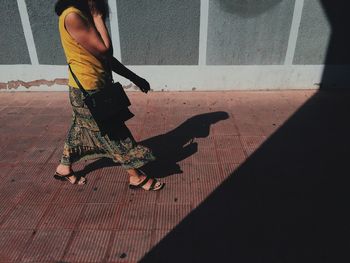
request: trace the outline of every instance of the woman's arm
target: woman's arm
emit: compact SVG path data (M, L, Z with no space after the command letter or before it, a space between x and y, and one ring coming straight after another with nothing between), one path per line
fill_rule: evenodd
M66 16L65 21L65 26L69 34L82 46L93 55L102 61L106 61L108 58L109 48L105 44L99 33L93 25L92 25L86 20L78 14L74 13L71 13Z
M141 91L146 93L150 90L150 86L148 82L144 79L140 77L133 72L127 68L120 62L114 57L112 57L110 61L111 69L116 73L128 79L141 89Z
M105 45L109 50L110 57L111 56L113 56L113 48L111 42L110 36L109 34L102 14L92 14L94 23L96 28L100 35Z
M140 77L133 72L127 68L113 56L113 50L110 37L102 14L97 12L91 12L94 22L96 28L104 42L105 46L109 48L108 59L109 65L112 71L130 80L144 92L146 93L150 90L150 86L148 82L144 79Z

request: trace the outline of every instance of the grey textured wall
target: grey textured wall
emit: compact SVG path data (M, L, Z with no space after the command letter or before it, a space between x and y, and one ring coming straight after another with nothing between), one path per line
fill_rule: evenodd
M200 16L200 0L149 0L145 1L135 0L117 0L122 62L127 64L138 65L198 65L199 28Z
M205 43L199 43L200 26L200 18L207 14L200 14L201 6L201 0L111 0L117 3L121 55L123 63L129 65L197 65L199 61L200 44L207 47L206 60L207 65L280 65L284 64L289 41L295 4L297 0L209 0L208 35ZM337 24L334 29L345 23L337 21L337 17L333 14L339 2L331 4L325 0L305 0L298 34L293 63L299 65L324 64L331 33L329 19L323 9L327 2L327 9ZM40 64L61 65L66 64L58 33L58 20L53 11L55 0L25 0L38 58ZM30 60L16 0L2 0L3 5L0 11L0 64L6 65L15 64L29 64ZM335 46L344 43L344 31L338 30L336 35L338 42L333 40L333 50L337 50ZM335 65L340 61L342 65L350 63L341 59L343 50L337 52L337 59L331 60Z
M41 0L26 0L27 7L35 44L37 50L38 58L40 64L59 65L66 64L64 54L62 49L58 31L58 18L54 12L54 7L55 1Z
M25 40L24 34L16 1L12 0L1 0L0 17L0 37L1 35L0 44L0 64L30 64L30 59L27 47Z
M285 58L294 8L294 0L267 0L269 1L239 0L234 1L228 0L210 0L208 37L207 64L212 65L262 65L283 64Z
M331 28L328 20L326 16L321 3L317 0L306 0L304 4L304 9L299 31L299 35L294 59L294 64L324 64L326 58L328 46L330 38L331 32Z

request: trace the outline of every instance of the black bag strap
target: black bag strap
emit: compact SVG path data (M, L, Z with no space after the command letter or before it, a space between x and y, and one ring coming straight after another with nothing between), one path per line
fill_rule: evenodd
M82 93L83 93L84 97L88 97L89 95L89 93L85 91L85 90L76 76L72 70L70 64L68 64L69 68L70 71L74 79Z

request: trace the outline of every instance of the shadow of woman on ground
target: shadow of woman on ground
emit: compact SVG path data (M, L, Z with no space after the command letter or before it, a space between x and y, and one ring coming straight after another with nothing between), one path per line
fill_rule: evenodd
M196 138L205 138L209 136L210 130L210 126L222 120L228 119L229 117L228 113L219 111L219 112L206 113L194 116L188 119L176 128L164 134L150 138L144 141L140 142L141 144L151 148L157 158L155 162L150 163L141 169L152 176L159 178L170 176L170 175L182 173L181 169L177 163L196 153L198 149L198 144L193 140Z
M176 128L164 134L153 137L140 142L141 144L150 148L157 158L157 160L148 164L141 169L151 176L160 178L169 176L175 174L183 173L182 172L177 162L185 159L197 152L198 146L194 139L197 138L205 138L209 136L210 130L210 126L222 120L228 119L229 117L228 113L219 111L219 112L206 113L194 116L188 119ZM84 177L95 170L105 167L118 166L119 164L114 163L111 159L101 158L91 163L87 164L83 170L77 171L78 175Z

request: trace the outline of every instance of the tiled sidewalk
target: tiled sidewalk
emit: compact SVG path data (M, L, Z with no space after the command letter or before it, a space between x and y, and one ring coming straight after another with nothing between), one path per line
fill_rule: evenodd
M129 93L135 118L129 121L128 125L137 140L153 149L161 160L148 169L167 183L161 192L132 191L127 188L127 176L120 166L114 166L108 161L83 162L75 165L74 169L87 176L87 186L76 186L54 180L52 176L61 154L66 132L69 126L71 111L66 92L0 93L0 262L137 262L188 214L194 209L241 164L305 102L313 95L316 91L278 91L274 92L171 92L143 94L136 92Z

